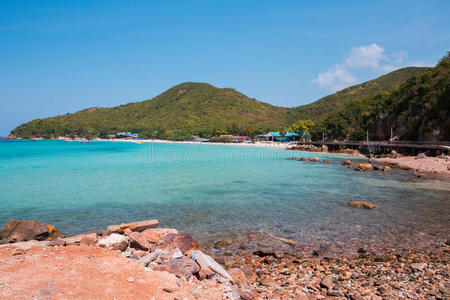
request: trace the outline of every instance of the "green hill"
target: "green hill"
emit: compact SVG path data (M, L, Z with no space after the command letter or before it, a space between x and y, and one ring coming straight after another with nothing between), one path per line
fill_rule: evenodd
M365 82L361 84L349 87L333 94L322 98L310 104L296 107L292 109L292 113L299 119L309 119L317 121L326 118L332 113L343 109L346 104L362 99L370 98L379 93L390 92L395 90L403 83L410 78L426 71L429 68L417 67L407 67L392 72L370 81Z
M229 133L254 136L256 134L289 126L300 119L324 120L334 111L342 109L346 104L368 98L380 92L390 92L394 90L410 77L425 72L428 68L416 68L412 67L398 70L362 84L345 89L335 94L323 98L311 104L289 109L272 105L252 99L230 88L217 88L209 84L188 82L173 87L155 98L140 102L131 103L111 108L93 107L74 113L43 119L38 119L19 126L11 132L15 135L26 138L38 135L47 138L76 134L83 136L93 136L97 135L102 137L121 131L137 132L142 137L153 137L165 139L185 139L197 134L206 137L222 133Z
M339 111L332 114L322 123L317 125L315 129L315 136L320 136L324 130L329 138L348 139L358 140L365 139L367 129L371 139L380 140L389 140L391 128L393 128L393 134L401 140L422 141L437 140L450 141L450 58L448 53L436 66L419 75L411 77L396 90L390 93L382 93L368 99L362 98L347 104Z
M187 82L173 87L160 95L150 100L132 103L111 108L91 108L74 113L45 119L40 119L29 122L14 129L13 134L23 137L33 136L37 133L44 137L53 137L68 134L77 134L85 136L91 136L97 134L103 136L121 131L137 132L142 137L156 137L166 139L185 139L196 133L205 136L214 135L218 133L235 133L251 135L255 132L261 132L289 124L288 109L274 106L250 98L230 88L219 89L209 84Z

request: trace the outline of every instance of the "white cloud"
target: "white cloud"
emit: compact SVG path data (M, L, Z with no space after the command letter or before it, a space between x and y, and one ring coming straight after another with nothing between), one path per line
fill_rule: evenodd
M423 66L430 65L422 62L416 62L404 63L407 56L406 51L399 51L387 54L384 48L375 43L351 48L343 63L337 64L326 71L319 73L317 77L312 81L318 84L320 88L335 92L358 82L358 80L354 74L355 71L366 70L383 73L391 72L397 69L408 66Z
M313 81L319 84L320 88L335 91L340 90L348 86L357 82L357 78L352 75L346 68L342 66L337 65L325 72L319 74L317 78Z
M379 68L380 64L380 60L384 59L384 48L379 46L373 42L372 44L358 47L354 47L352 48L348 57L345 61L345 65L350 68L362 68L364 67Z

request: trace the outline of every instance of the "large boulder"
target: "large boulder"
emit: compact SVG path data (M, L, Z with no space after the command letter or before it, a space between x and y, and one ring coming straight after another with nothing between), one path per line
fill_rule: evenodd
M194 274L198 273L200 271L200 267L199 266L196 262L189 258L186 258L182 259L175 259L167 261L161 264L154 267L153 269L155 270L162 271L166 271L170 273L174 274L180 277L189 277Z
M184 253L190 250L194 250L198 248L198 243L191 235L187 233L183 233L175 234L170 233L161 238L161 239L158 243L154 244L153 248L157 248L171 251L177 248L184 252Z
M131 223L116 225L110 225L106 230L105 235L108 235L112 233L123 233L128 229L132 231L139 232L141 232L149 228L155 228L159 225L159 221L155 219L150 219L152 220L147 220Z
M33 240L44 241L52 240L58 238L64 238L64 235L52 225L51 225L33 220L10 220L4 226L0 233L0 244L11 243Z
M160 241L164 237L169 234L177 235L178 233L177 229L165 228L150 228L140 232L131 232L127 231L128 235L130 239L130 246L134 248L143 250L147 251L151 249L151 245Z
M156 243L160 241L163 237L169 234L178 234L178 232L176 229L168 228L150 228L145 230L141 233L149 243Z
M131 232L129 236L130 242L130 247L146 251L150 250L151 246L150 242L148 241L147 240L143 234L138 232Z
M127 249L128 245L128 237L125 236L120 234L114 233L112 233L112 234L101 239L96 242L95 245L100 247L109 249L110 250L118 250L123 251Z

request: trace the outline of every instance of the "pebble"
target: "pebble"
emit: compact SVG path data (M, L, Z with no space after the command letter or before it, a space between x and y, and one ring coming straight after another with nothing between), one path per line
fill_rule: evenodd
M331 290L332 289L334 285L333 281L333 277L331 276L326 276L321 280L320 285L320 286L329 289L327 290Z
M415 270L421 271L425 269L427 266L427 264L425 263L412 263L411 266L412 269Z
M276 281L274 279L270 278L265 278L260 281L260 283L261 285L271 287L277 285Z

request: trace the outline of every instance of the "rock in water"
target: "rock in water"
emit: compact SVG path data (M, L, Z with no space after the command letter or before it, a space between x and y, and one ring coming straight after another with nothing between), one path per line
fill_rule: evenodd
M375 204L370 202L364 201L349 201L351 202L346 202L345 204L352 207L368 209L374 209L378 208L378 205Z
M383 169L384 172L388 172L392 170L392 168L388 166L384 166Z
M191 253L193 259L199 264L202 269L207 270L208 268L215 272L226 279L230 281L234 280L233 279L225 269L212 258L199 250L196 250Z
M100 247L106 248L110 250L118 250L123 251L127 249L128 245L128 239L127 237L120 234L114 233L110 235L104 238L103 238L96 242L96 245Z
M167 261L161 264L154 267L154 270L162 271L166 271L181 277L188 277L200 271L200 267L199 266L196 262L189 258L185 258L183 259L176 259Z
M20 242L22 241L35 240L43 241L44 240L53 240L57 238L64 238L64 235L52 225L47 224L33 220L11 220L6 223L0 233L0 244Z
M357 171L363 172L367 172L372 171L372 164L368 163L360 163L358 164L353 164L347 165L351 168L355 169Z

